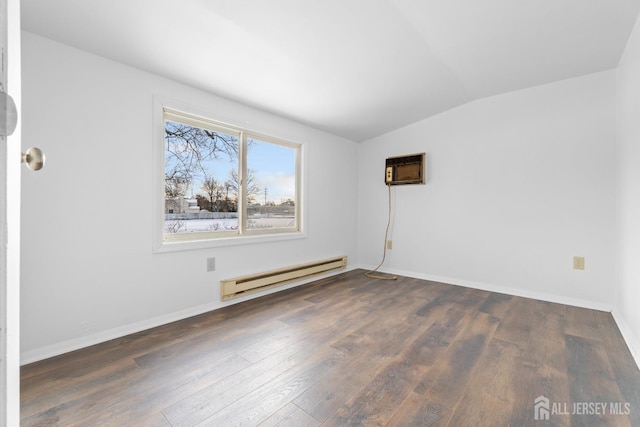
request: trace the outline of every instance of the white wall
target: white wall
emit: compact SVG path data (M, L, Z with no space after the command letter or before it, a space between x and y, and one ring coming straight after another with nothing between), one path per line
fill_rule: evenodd
M615 188L615 71L608 71L476 101L366 142L360 146L360 209L359 238L361 263L375 267L381 258L386 214L386 188L383 182L385 157L421 152L427 152L427 185L393 187L394 218L391 237L393 244L383 270L442 281L610 310L613 304ZM586 270L572 270L573 255L586 257Z
M29 33L23 33L23 147L39 146L46 152L48 165L39 173L23 172L22 243L22 354L24 363L181 317L219 307L219 280L342 254L348 255L352 264L357 263L357 144L202 92L188 87L51 41ZM152 96L157 94L215 111L218 119L305 144L308 170L307 181L308 235L306 239L161 254L152 254ZM216 272L206 273L206 257L216 256Z
M638 306L640 301L640 170L640 18L631 36L617 71L617 105L618 191L617 252L618 256L617 275L618 283L616 301L616 318L639 365L640 365L640 311Z

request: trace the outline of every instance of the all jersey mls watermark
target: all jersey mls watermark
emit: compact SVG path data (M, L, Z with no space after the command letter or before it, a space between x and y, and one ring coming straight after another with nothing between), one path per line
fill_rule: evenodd
M534 402L534 420L549 420L553 416L580 415L589 415L593 416L606 415L615 415L626 416L631 413L631 404L627 402L553 402L545 396L541 395L536 398Z

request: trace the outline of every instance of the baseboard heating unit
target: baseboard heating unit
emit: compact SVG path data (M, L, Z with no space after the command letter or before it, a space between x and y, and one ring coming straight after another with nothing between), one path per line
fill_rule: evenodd
M338 257L304 264L279 269L245 276L220 281L221 296L221 300L225 300L245 295L254 292L262 291L273 287L282 285L332 271L343 269L347 266L347 256Z

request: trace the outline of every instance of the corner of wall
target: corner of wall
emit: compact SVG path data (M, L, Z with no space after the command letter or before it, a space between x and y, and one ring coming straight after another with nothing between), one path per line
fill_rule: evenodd
M616 71L616 173L616 184L615 269L615 307L612 314L636 363L640 368L640 318L637 311L637 303L640 292L637 287L640 282L640 271L636 261L640 252L640 243L638 239L640 228L636 219L640 210L640 199L637 192L637 184L640 174L639 159L640 161L640 126L636 118L640 110L640 50L640 18L638 18L619 61Z
M614 308L612 315L626 343L628 348L638 367L640 370L640 340L635 335L632 329L625 320L619 311L619 310Z

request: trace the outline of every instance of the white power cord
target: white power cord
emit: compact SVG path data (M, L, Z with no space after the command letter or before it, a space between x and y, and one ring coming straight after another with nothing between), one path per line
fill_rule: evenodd
M375 274L378 270L383 264L386 258L388 233L389 231L391 220L391 212L392 208L391 197L391 185L387 183L388 191L388 218L385 233L384 245L383 256L381 261L376 268L365 273L367 277L376 279L385 280L396 280L399 278L396 276L383 276Z

